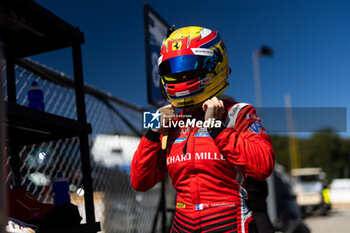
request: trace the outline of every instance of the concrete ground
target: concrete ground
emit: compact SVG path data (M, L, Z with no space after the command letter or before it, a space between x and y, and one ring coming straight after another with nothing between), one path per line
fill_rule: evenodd
M333 205L332 209L331 210L327 216L311 216L304 219L304 221L311 231L313 233L350 233L350 205L348 204L346 205Z

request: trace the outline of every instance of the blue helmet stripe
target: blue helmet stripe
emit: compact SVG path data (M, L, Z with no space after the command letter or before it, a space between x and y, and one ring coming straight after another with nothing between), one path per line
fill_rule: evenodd
M199 47L202 48L210 48L214 46L220 42L221 40L221 38L219 34L217 34L217 36L212 40L201 46Z

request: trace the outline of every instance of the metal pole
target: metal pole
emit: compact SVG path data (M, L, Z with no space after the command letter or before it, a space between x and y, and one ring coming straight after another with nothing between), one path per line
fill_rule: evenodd
M289 138L290 160L291 164L291 169L294 169L302 167L301 166L299 149L298 142L298 140L295 135L295 126L292 114L291 101L291 97L289 93L285 93L284 97L285 101L286 113L287 123L289 134L288 132Z
M165 191L166 184L166 180L165 178L162 182L161 187L162 191L161 192L161 203L162 219L162 233L166 233L167 231L167 219L166 214L167 216L166 209L166 198L165 194L166 190Z
M16 103L16 88L15 69L14 59L13 57L10 50L8 48L5 52L6 58L6 68L7 88L8 102L12 103Z
M267 205L268 214L272 223L276 224L277 220L278 220L277 215L276 195L276 194L274 178L274 173L275 175L274 171L271 176L268 178L267 179L268 188Z
M7 154L5 150L6 135L5 130L5 123L4 125L5 120L4 107L3 100L4 102L3 77L3 68L4 60L2 47L3 47L2 43L0 38L0 232L5 232L6 221L7 219L6 213L7 213L6 199L7 193L5 183L6 172L5 163L5 159L7 158Z
M94 223L95 221L94 203L93 196L93 192L91 172L90 156L89 151L88 135L85 133L79 133L80 148L81 158L83 179L84 193L85 207L86 217L87 223ZM76 98L77 112L78 121L86 123L86 117L85 96L82 65L81 46L78 42L74 42L72 48L73 57L74 77L76 94Z
M148 56L149 56L150 52L149 41L149 26L148 17L150 6L147 4L149 3L144 3L143 11L144 23L144 28L145 48L145 53L146 65L147 85L147 100L149 105L153 104L152 103L151 82L152 82L151 73L151 61Z
M262 106L263 108L262 95L261 87L260 68L260 64L259 59L262 54L261 49L257 50L252 53L253 69L254 83L255 89L256 105L258 114L259 114L261 118L263 113ZM272 174L266 181L268 185L268 192L267 201L266 199L267 204L268 214L270 218L272 223L276 223L277 219L277 212L276 197L275 190L274 173L272 173Z
M6 47L5 47L6 67L7 88L8 102L16 104L16 86L15 67L14 58L11 53L11 50ZM15 186L18 187L21 185L20 162L19 153L19 149L17 144L15 140L13 140L9 142L9 144L10 166L13 173L14 177Z

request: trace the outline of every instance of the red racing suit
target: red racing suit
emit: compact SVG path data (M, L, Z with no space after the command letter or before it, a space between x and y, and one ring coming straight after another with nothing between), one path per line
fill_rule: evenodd
M223 101L226 110L220 127L208 129L204 127L173 127L169 132L168 145L166 150L161 149L161 135L150 130L142 138L133 158L131 166L131 184L136 191L145 191L151 188L165 177L166 171L170 176L173 185L177 192L177 198L176 211L173 223L172 232L248 232L248 224L251 220L252 213L247 211L245 204L247 194L243 187L245 176L249 176L256 180L264 180L272 173L274 162L274 154L269 137L262 126L254 108L250 105L242 103L235 103L231 101ZM181 112L173 121L187 121L185 114ZM202 111L196 119L205 116Z

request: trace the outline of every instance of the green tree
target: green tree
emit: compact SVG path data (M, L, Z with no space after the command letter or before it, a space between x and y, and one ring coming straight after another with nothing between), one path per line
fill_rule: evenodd
M350 140L341 138L337 133L329 129L325 129L314 133L308 138L304 139L299 138L299 145L301 161L301 167L321 167L327 174L328 180L335 178L350 178ZM286 168L289 172L291 165L288 136L275 136L271 136L273 148L274 148L276 161Z
M290 165L289 145L288 137L286 136L271 136L273 149L274 149L276 162L280 164L285 167L286 170L289 171L291 166Z
M302 167L321 167L327 174L328 178L332 179L339 176L339 168L343 166L341 162L342 160L342 152L341 154L342 143L341 139L338 134L328 129L316 132L308 139L303 140L300 144L301 154Z

